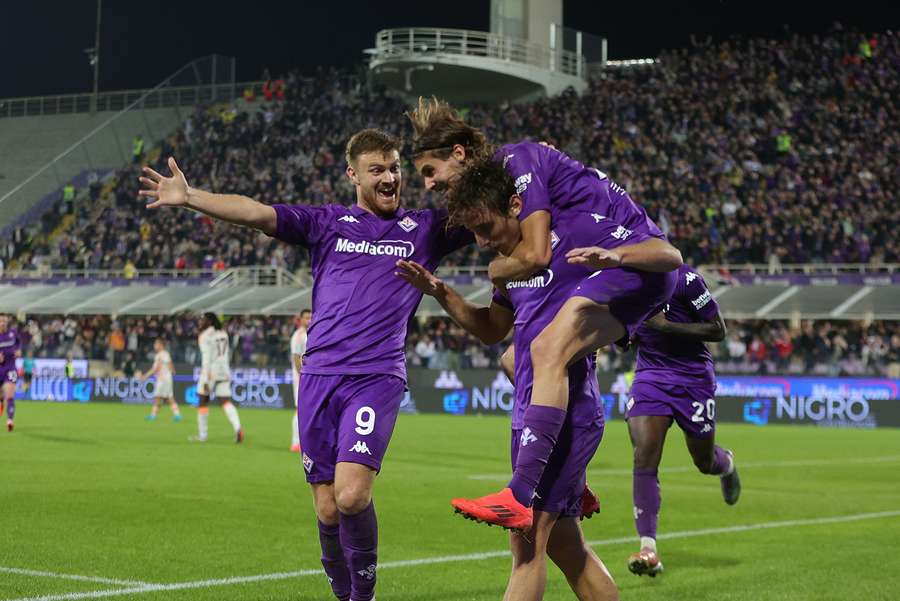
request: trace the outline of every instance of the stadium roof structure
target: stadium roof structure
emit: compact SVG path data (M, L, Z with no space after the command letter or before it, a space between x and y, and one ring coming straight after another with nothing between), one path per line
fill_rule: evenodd
M299 277L279 269L266 267L242 267L215 274L207 270L138 272L138 278L124 279L120 272L82 271L50 272L38 277L20 274L0 280L0 312L20 314L81 314L154 315L209 311L230 315L291 315L312 305L312 279L307 275ZM878 269L838 266L830 272L814 265L818 271L793 271L771 274L763 270L706 268L702 270L727 319L786 319L900 320L900 265L887 265ZM478 304L490 304L492 288L484 267L441 268L437 274L450 282L467 299ZM421 316L444 315L443 310L433 298L425 297L416 312Z

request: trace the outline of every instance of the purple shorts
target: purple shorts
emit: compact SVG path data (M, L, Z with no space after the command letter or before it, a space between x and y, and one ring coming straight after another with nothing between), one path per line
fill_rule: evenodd
M691 438L709 438L715 435L715 402L714 397L715 385L687 386L672 384L635 381L631 388L631 397L626 406L626 419L639 416L671 416L681 429Z
M624 268L598 270L580 282L571 295L587 298L599 304L608 305L612 314L625 328L630 339L645 320L661 310L673 293L677 282L677 270L664 273L654 273Z
M0 385L11 383L15 384L18 379L18 373L15 364L11 366L0 366Z
M379 374L357 375L319 375L302 373L298 393L298 419L303 465L309 484L334 481L335 467L338 462L359 463L378 471L389 443L403 398L406 386L401 378L391 375Z
M560 517L580 517L582 496L586 483L586 469L597 449L603 436L604 428L602 424L595 424L574 427L567 423L561 431L536 490L537 495L533 503L534 509L546 512L560 513ZM520 445L521 429L513 429L511 440L511 461L514 470Z

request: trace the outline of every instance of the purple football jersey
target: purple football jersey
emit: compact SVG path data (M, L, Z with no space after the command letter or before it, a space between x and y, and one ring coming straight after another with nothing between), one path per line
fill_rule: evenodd
M8 328L5 332L0 333L0 352L3 356L0 362L0 368L7 369L15 369L16 353L20 348L21 342L16 329L12 328Z
M355 206L274 205L277 215L276 239L307 247L310 252L314 283L312 295L313 319L308 331L308 340L303 367L304 373L323 375L386 374L406 379L404 348L408 321L420 302L422 294L394 274L397 259L414 260L433 271L444 256L474 241L471 233L461 228L446 228L447 209L425 210L400 210L391 218L383 219Z
M530 403L533 379L533 371L530 356L530 344L550 322L572 294L576 286L591 275L592 270L580 265L567 263L566 254L570 249L596 245L606 248L613 248L646 240L648 236L636 233L623 234L623 226L610 219L597 219L590 213L572 210L558 221L551 233L552 256L548 267L526 280L512 281L507 284L508 299L495 289L493 301L514 311L515 317L515 402L512 418L512 429L522 429L525 410ZM603 421L603 411L595 376L595 357L591 355L572 364L569 368L569 402L567 418L573 425L582 426Z
M637 332L638 346L635 381L660 382L678 385L692 385L715 382L715 373L712 357L705 343L699 340L681 336L661 333L643 324ZM665 320L678 323L691 323L713 320L720 310L700 274L689 265L683 265L677 270L678 281L674 293L665 307Z
M597 213L635 232L665 240L662 232L649 217L641 206L634 202L623 188L610 180L606 174L596 169L589 168L559 151L534 142L525 141L519 143L504 145L498 149L495 158L502 159L504 166L514 179L517 191L523 200L523 210L518 216L521 221L537 210L545 210L551 213L551 228L570 209Z

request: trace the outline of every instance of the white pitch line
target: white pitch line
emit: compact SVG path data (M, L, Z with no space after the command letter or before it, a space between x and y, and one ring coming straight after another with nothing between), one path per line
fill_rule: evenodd
M8 601L72 601L162 591L170 591L239 584L271 580L282 580L305 576L324 575L320 568L288 572L282 572L249 576L244 576L167 584L149 584L128 589L119 589L83 592L14 599ZM900 517L900 510L891 510L850 515L760 523L685 531L658 534L658 539L673 539L742 532L757 530L828 524L894 517ZM477 561L487 559L505 557L511 555L507 549L487 552L385 562L379 565L379 570L434 564ZM593 541L588 541L589 546L605 546L634 543L636 539L632 536Z
M851 464L864 464L900 461L900 455L865 457L824 460L793 460L777 462L737 462L737 468L809 467ZM631 468L601 468L597 469L588 469L587 474L593 476L605 476L632 475L633 471ZM468 479L477 480L494 481L507 479L511 478L511 473L498 474L477 474L469 475ZM695 466L675 466L673 467L659 468L659 473L684 473L697 471Z
M52 572L10 567L0 566L0 572L20 575L46 577L80 581L93 582L131 587L140 586L146 586L150 583L132 580L125 580L83 575Z

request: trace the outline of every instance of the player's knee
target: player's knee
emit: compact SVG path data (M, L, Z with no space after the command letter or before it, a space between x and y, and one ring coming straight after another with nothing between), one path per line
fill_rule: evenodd
M587 562L588 557L588 553L582 541L577 541L555 542L548 545L548 554L551 559L567 577L572 577L582 572Z
M563 350L561 346L554 337L545 331L538 335L531 343L530 348L532 363L536 369L540 367L551 367L559 363L564 367L566 362L563 359L562 354Z
M317 500L315 510L318 518L323 524L333 525L339 523L340 515L337 505L333 499L329 500Z
M344 514L353 515L362 512L371 502L371 492L366 487L349 485L336 492L335 498L337 510Z

